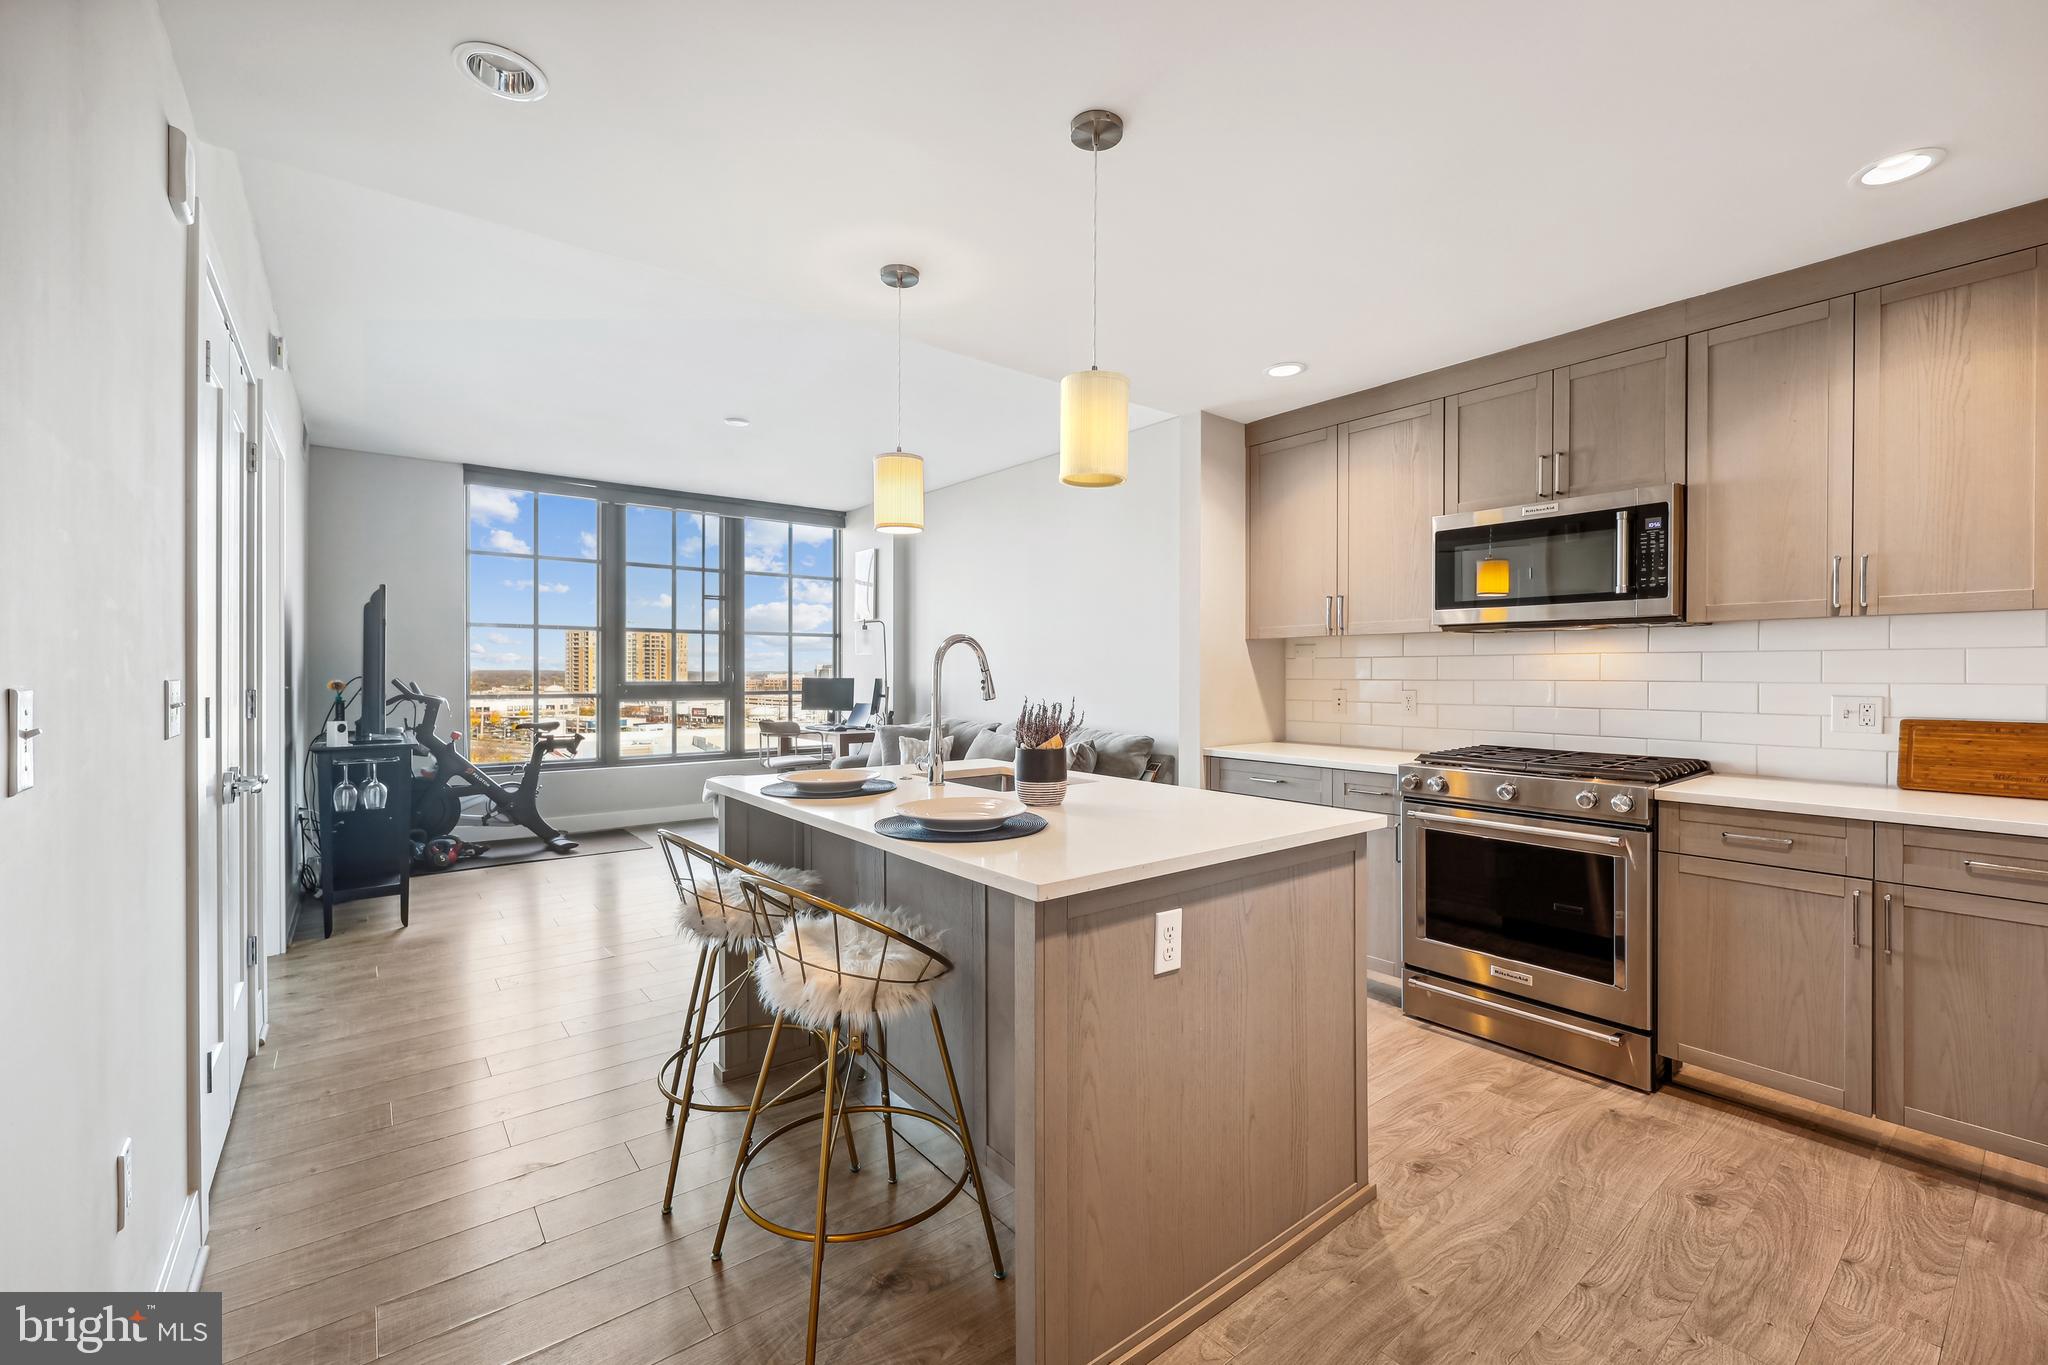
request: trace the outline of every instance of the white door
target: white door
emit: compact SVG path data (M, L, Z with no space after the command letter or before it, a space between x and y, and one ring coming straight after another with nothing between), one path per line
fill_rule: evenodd
M248 732L246 523L251 377L209 262L202 273L198 304L200 342L191 517L195 588L192 604L193 680L190 689L197 784L194 827L195 987L194 1011L202 1189L210 1189L248 1056L250 1007L247 950L250 894L248 823L252 806L239 790Z

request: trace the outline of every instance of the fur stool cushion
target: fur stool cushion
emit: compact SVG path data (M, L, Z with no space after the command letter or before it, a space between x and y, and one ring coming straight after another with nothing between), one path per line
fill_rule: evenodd
M855 1028L929 1007L932 990L947 969L928 953L842 917L828 914L790 922L754 964L758 995L767 1007L802 1027L826 1030L838 1019ZM936 947L935 935L900 914L863 905L855 912Z
M742 886L748 875L735 869L723 869L719 876L717 894L694 892L687 883L679 887L680 901L676 915L676 932L701 939L739 945L754 941L758 923L747 909ZM764 879L806 891L817 891L823 879L814 871L766 863L752 864L752 870Z

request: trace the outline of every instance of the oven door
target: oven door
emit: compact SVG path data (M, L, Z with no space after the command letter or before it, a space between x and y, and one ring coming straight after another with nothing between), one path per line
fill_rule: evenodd
M1405 960L1409 966L1647 1032L1652 1022L1651 860L1649 832L1463 808L1405 805L1401 823Z
M1433 624L1443 628L1480 629L1520 624L1579 624L1677 619L1682 613L1683 487L1673 485L1646 497L1639 490L1433 518Z

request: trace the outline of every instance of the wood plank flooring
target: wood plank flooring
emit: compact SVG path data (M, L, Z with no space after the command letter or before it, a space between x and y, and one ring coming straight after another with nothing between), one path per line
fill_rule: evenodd
M270 1042L250 1068L215 1187L207 1287L224 1293L226 1358L256 1365L486 1365L516 1361L694 1365L800 1359L809 1251L736 1217L721 1264L708 1259L741 1116L696 1115L688 1130L673 1216L658 1212L672 1135L652 1078L677 1036L694 959L669 934L673 892L653 849L447 874L415 883L412 927L399 930L395 900L342 906L333 940L299 941L273 971ZM1631 1365L2008 1365L2048 1359L2048 1171L1693 1072L1655 1096L1641 1096L1408 1020L1376 1001L1370 1014L1372 1166L1381 1197L1165 1356L1169 1362L1505 1362ZM828 1252L820 1358L837 1362L1002 1361L1011 1358L1011 1286L991 1279L974 1207L963 1198L917 1230ZM834 1174L833 1219L874 1222L928 1199L943 1177L904 1148L899 1186L888 1187L878 1159ZM816 1148L795 1140L759 1160L748 1185L772 1217L808 1223ZM1007 1256L1013 1209L997 1200ZM859 1140L878 1158L879 1131L865 1126Z

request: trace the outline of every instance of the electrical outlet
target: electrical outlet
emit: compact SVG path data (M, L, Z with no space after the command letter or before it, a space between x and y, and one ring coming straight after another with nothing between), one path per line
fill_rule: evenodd
M123 1142L116 1163L117 1185L117 1231L124 1230L134 1199L134 1163L132 1138Z
M1830 699L1831 730L1838 733L1854 733L1881 734L1884 728L1884 705L1882 697L1837 696Z
M1401 694L1403 711L1404 715L1411 717L1418 715L1419 701L1419 692L1414 689L1403 689Z
M1182 956L1182 907L1156 912L1155 920L1154 976L1158 976L1179 970Z

